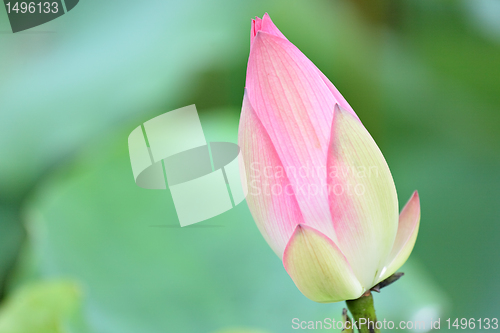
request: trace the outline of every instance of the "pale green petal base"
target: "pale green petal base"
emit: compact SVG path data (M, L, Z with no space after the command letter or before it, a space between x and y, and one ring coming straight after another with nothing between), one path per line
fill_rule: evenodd
M326 236L313 228L299 223L284 252L283 261L285 268L295 283L298 288L305 296L314 301L322 303L326 303L342 301L348 299L354 299L359 297L363 294L364 290L352 270L344 255L336 245Z
M346 110L336 105L331 131L330 147L327 158L327 162L329 193L329 204L337 238L336 243L345 255L355 274L365 289L371 288L377 281L394 244L398 227L398 203L395 185L388 166L380 150L369 133L359 120Z

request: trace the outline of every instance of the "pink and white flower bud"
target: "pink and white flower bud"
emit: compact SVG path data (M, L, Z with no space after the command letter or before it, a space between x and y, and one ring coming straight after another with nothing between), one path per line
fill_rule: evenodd
M359 298L364 292L392 274L406 261L414 246L419 226L420 214L419 198L416 191L398 217L398 202L395 186L388 166L380 150L351 107L334 86L305 55L287 40L266 13L262 19L258 18L252 21L250 54L247 68L246 87L239 128L239 141L246 170L242 177L246 177L249 188L247 202L258 228L272 249L283 261L284 267L302 293L312 300L319 302L333 302Z

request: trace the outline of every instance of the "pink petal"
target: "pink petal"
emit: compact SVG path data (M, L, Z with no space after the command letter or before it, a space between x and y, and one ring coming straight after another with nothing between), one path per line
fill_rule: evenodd
M353 272L347 260L343 254L333 241L320 232L313 228L303 225L298 225L285 250L283 258L284 266L298 288L305 296L314 301L323 303L340 301L359 298L364 291Z
M420 202L418 193L416 190L403 209L400 214L398 228L396 238L391 252L388 258L386 267L382 273L381 277L378 279L381 281L393 274L404 264L412 252L418 233L420 218Z
M253 20L252 19L251 36L251 46L253 43L254 39L257 34L257 32L262 31L278 37L280 37L286 40L288 40L286 38L281 32L274 24L267 13L265 13L262 19L261 19L257 17Z
M330 135L330 127L333 116L333 108L336 102L328 88L321 78L317 69L295 46L283 38L259 31L251 49L247 72L247 91L249 100L276 150L278 156L286 170L291 184L297 189L296 197L306 223L313 221L320 221L330 229L325 233L335 241L331 219L328 208L328 198L326 190L326 158Z
M358 119L350 113L337 105L335 109L331 132L331 139L328 157L328 178L330 210L338 239L336 243L346 256L362 285L367 289L373 286L378 278L385 264L385 260L390 252L396 236L398 219L398 204L395 186L390 171L382 154L373 139Z
M292 190L290 190L291 186L276 151L271 142L269 137L249 102L247 94L245 93L239 127L239 142L245 166L246 177L248 186L247 204L260 231L274 252L281 258L285 247L297 224L305 222Z

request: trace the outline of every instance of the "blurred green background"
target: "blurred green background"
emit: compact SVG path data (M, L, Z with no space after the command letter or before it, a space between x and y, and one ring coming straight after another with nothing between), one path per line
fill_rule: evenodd
M499 318L500 241L500 0L435 1L429 0L200 1L108 1L82 0L71 12L51 22L20 33L11 33L4 6L0 13L0 333L267 332L293 332L291 319L309 320L340 319L343 304L315 304L300 293L258 231L245 203L219 216L190 227L180 229L169 191L144 190L134 184L127 148L127 135L139 124L155 116L192 103L197 106L208 141L236 141L249 47L250 18L268 12L281 31L331 79L360 117L384 153L394 176L401 206L418 188L422 206L421 228L413 254L403 269L407 276L375 296L379 318L397 321L440 317L442 329L447 318Z

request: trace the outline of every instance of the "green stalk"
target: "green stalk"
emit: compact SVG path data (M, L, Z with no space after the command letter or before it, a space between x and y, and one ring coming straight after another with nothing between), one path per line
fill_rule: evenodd
M353 327L357 327L360 333L380 333L380 329L376 327L377 320L374 307L373 297L371 291L367 291L367 292L357 299L353 300L347 300L346 302L347 306L353 317Z

